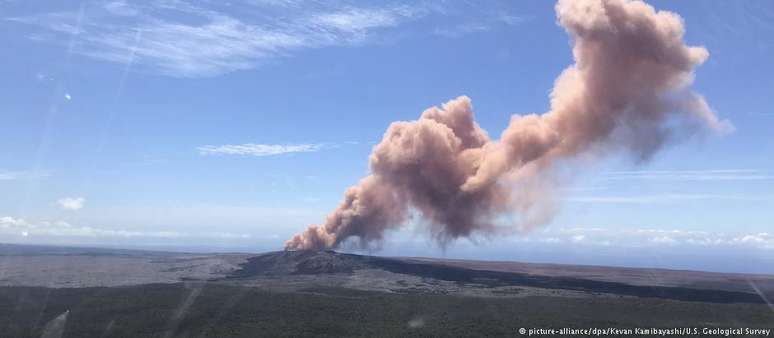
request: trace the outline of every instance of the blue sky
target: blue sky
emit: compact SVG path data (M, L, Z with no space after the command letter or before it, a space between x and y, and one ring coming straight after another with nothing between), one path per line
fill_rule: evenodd
M423 109L464 94L472 98L478 122L492 135L500 135L511 114L540 113L548 109L548 93L557 75L572 62L569 37L556 23L552 3L540 1L467 1L398 2L259 0L240 2L163 0L140 2L102 1L0 1L0 37L5 51L0 68L0 150L0 241L18 243L84 244L199 250L276 250L291 235L311 223L319 223L339 201L345 189L367 173L368 154L391 121L416 119ZM717 114L733 123L737 131L728 135L700 134L673 144L643 165L616 156L568 178L559 213L551 223L527 234L457 241L444 251L432 244L419 221L389 235L381 253L580 263L653 266L774 273L774 142L770 134L774 121L771 97L774 92L774 4L764 1L738 2L710 1L702 2L651 2L656 8L675 11L685 19L687 43L707 47L711 58L697 70L694 88L705 97Z

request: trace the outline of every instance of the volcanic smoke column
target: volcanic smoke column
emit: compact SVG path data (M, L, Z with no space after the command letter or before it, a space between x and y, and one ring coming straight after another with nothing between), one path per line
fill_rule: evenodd
M474 120L470 99L463 96L424 111L417 121L392 123L370 157L371 174L347 190L343 201L327 218L324 224L311 226L286 242L286 250L335 248L346 239L355 238L363 246L382 239L385 230L403 225L413 209L430 224L433 237L442 244L475 233L490 233L495 230L494 220L499 214L527 214L517 226L536 225L550 220L550 208L545 208L553 192L544 185L531 183L544 181L557 161L584 155L597 156L612 152L625 152L646 161L669 140L691 133L700 127L721 131L732 131L732 124L717 118L702 97L690 90L694 68L706 60L708 53L705 48L686 46L683 41L684 28L680 17L674 13L655 10L644 2L621 0L560 1L556 6L558 22L571 36L575 63L563 71L556 81L550 96L550 111L540 115L514 115L499 140L491 140Z

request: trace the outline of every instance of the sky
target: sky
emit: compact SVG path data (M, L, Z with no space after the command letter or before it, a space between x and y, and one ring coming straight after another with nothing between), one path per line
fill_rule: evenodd
M13 243L105 246L194 251L279 251L290 236L311 224L319 224L340 201L344 190L368 173L368 155L392 121L416 119L423 110L464 94L471 98L478 123L492 135L500 135L512 114L544 113L549 107L549 93L558 74L573 62L569 37L557 23L552 3L543 1L300 1L292 0L212 1L154 0L135 2L111 1L0 1L0 42L4 45L0 70L0 242ZM774 82L774 4L766 1L652 2L656 9L674 11L684 19L687 44L707 47L711 57L696 70L694 87L720 117L732 122L736 131L730 134L700 133L675 141L646 163L617 155L566 176L557 214L550 223L530 231L457 240L443 249L429 239L426 224L416 219L394 232L372 253L387 254L774 273L774 109L771 104Z

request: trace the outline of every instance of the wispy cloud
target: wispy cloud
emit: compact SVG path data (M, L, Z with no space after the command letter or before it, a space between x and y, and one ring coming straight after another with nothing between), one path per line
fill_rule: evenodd
M774 112L751 112L747 115L758 117L774 117Z
M434 30L434 34L443 36L448 37L458 37L460 36L478 32L483 32L487 31L491 29L490 25L484 22L469 22L458 25L446 27L438 27Z
M261 156L270 156L291 153L315 152L323 149L326 145L322 144L302 144L288 145L266 144L253 144L252 143L237 145L207 145L196 148L201 155L238 155Z
M192 78L214 76L240 70L253 69L268 60L289 56L303 50L323 47L360 45L374 41L381 42L396 36L405 36L404 24L426 19L427 23L412 28L449 37L489 30L495 27L518 25L528 20L530 16L514 15L477 4L461 3L441 3L423 0L410 2L390 1L379 4L347 1L252 0L233 2L219 2L183 0L155 0L140 2L114 0L84 3L77 9L5 18L7 21L29 25L40 29L26 34L33 40L61 44L67 47L68 52L100 60L124 64L134 64L133 68L169 76ZM443 17L440 21L428 19L438 16Z
M651 195L617 196L583 196L566 198L568 202L591 203L633 204L648 204L671 203L693 201L720 200L753 201L761 201L770 199L772 196L754 196L744 195L722 194L655 194Z
M761 180L774 180L774 174L768 171L753 169L713 169L711 170L653 170L631 171L616 171L608 173L601 178L604 180L656 180L681 181L738 181Z
M433 33L441 36L454 38L473 33L487 32L499 26L517 26L528 22L532 18L528 16L519 16L496 13L474 19L452 25L436 27Z
M85 198L81 197L65 197L57 200L57 204L64 210L72 211L79 210L83 208L85 203Z
M10 171L0 170L0 181L18 180L27 179L41 179L49 177L50 173L42 171Z
M610 191L619 183L628 184L633 181L643 181L668 184L680 182L701 184L705 186L709 183L730 183L774 181L774 175L771 171L756 169L707 169L703 170L647 170L615 171L604 173L599 179L601 185L575 189L567 189L571 193L583 193L566 198L567 202L586 203L632 204L667 204L684 202L720 200L731 201L774 201L774 195L769 194L757 195L722 192L716 193L689 193L671 192L633 195L603 194L602 191ZM594 194L595 190L601 193Z
M722 246L737 246L770 250L774 248L774 235L766 232L729 234L727 233L702 231L668 230L656 229L638 229L631 232L633 236L643 237L648 243L674 245Z
M647 228L633 229L625 228L576 227L566 228L546 229L545 231L528 234L524 236L516 238L517 241L534 242L553 244L563 244L571 243L585 245L630 247L660 247L664 246L705 247L732 247L752 249L774 250L774 234L766 232L733 233L671 229Z
M6 235L10 235L22 237L43 237L47 238L54 237L93 238L155 238L164 239L197 238L238 239L248 239L252 237L251 235L242 233L218 232L199 232L195 233L174 231L145 231L122 229L113 229L74 225L64 221L47 221L29 222L23 219L8 216L0 217L0 233Z
M70 52L106 61L121 63L132 62L162 74L179 77L207 77L238 70L251 69L267 58L284 56L301 49L362 43L374 30L395 26L420 14L407 7L347 8L313 6L314 11L304 10L287 11L276 18L223 11L180 0L171 2L159 0L137 5L121 1L107 2L98 7L89 7L88 12L76 11L40 14L7 19L16 22L37 26L52 34L46 40L54 42L70 41ZM274 6L288 6L288 2L280 2ZM271 6L272 2L263 2L263 6Z
M334 12L317 14L311 17L308 22L310 26L338 30L338 31L353 34L362 33L370 29L384 27L396 26L401 18L408 18L414 16L416 12L407 7L394 7L396 8L376 9L354 8L348 8Z

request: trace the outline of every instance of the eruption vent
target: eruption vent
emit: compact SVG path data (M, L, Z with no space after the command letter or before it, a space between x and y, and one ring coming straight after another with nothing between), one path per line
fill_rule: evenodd
M733 128L727 121L720 121L701 96L690 90L694 69L708 58L707 49L685 45L683 41L684 28L680 17L672 12L656 11L644 2L621 0L560 0L556 6L558 22L572 36L574 63L563 71L556 81L550 96L550 111L540 115L514 115L499 140L491 140L474 120L470 99L463 96L424 111L417 121L392 123L370 156L371 173L346 191L343 202L328 216L324 224L311 226L286 242L286 250L335 248L347 239L354 238L363 246L382 239L385 230L404 224L413 209L430 224L433 236L440 244L476 233L490 233L495 230L494 220L499 215L514 214L521 215L519 227L543 223L550 219L551 189L545 178L558 161L584 155L598 155L614 151L624 151L646 161L672 136L690 133L697 126L728 132Z

